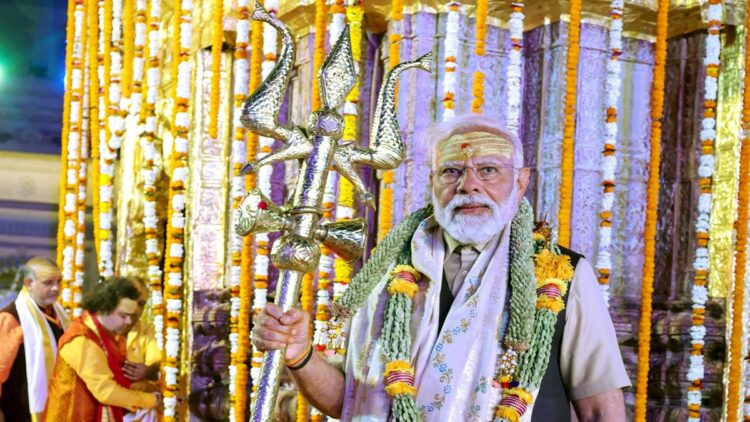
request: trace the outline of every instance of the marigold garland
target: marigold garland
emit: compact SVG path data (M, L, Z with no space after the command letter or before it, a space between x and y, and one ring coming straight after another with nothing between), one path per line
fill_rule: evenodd
M710 219L712 204L712 189L714 169L714 160L713 149L716 136L716 110L721 48L720 32L722 16L722 0L710 0L708 8L708 34L706 38L705 59L706 70L704 86L704 108L703 129L700 134L702 148L698 170L701 192L699 199L696 227L696 248L693 268L695 272L692 289L692 326L690 330L691 340L690 367L686 376L690 383L687 396L689 421L700 422L701 391L704 374L703 352L705 332L705 306L708 296L706 285L708 279L709 265Z
M445 52L444 66L445 72L443 82L443 94L442 103L444 108L443 113L442 120L447 121L454 117L455 113L455 99L458 80L457 65L457 59L459 52L459 42L458 33L460 29L460 14L461 2L453 1L448 3L446 7L448 11L447 15L446 32L444 44Z
M477 0L476 17L476 37L474 53L478 57L484 57L486 52L486 38L488 10L488 0ZM472 86L472 92L473 98L471 108L472 113L482 114L484 102L484 84L485 74L480 70L474 71Z
M581 0L570 0L570 18L568 40L568 51L566 69L566 90L561 160L561 175L558 220L558 243L565 247L570 246L570 230L573 194L574 150L576 120L577 82L580 47Z
M175 39L173 55L177 62L172 75L176 87L173 98L175 107L174 118L172 125L174 136L170 162L169 211L167 230L166 254L164 268L164 297L166 304L166 312L165 359L162 363L162 374L164 381L164 420L168 422L177 420L177 393L180 381L180 354L182 335L180 328L183 315L183 281L185 218L185 209L188 169L187 165L188 157L190 118L189 113L191 92L192 66L190 59L190 54L192 35L192 0L182 0L175 6L174 23L174 35Z
M748 318L750 318L746 301L747 287L747 250L750 195L750 74L750 55L746 54L745 59L741 144L741 153L739 175L738 210L737 219L735 223L736 234L736 245L734 287L732 294L731 335L728 346L727 363L728 383L726 396L726 421L735 421L741 418L746 421L750 420L750 354L747 350L748 344ZM745 362L744 407L740 408L740 398L743 394L743 383L742 362L743 358L749 361ZM746 46L750 44L750 32L747 27L750 23L750 13L747 13L745 29ZM750 8L750 1L745 6ZM718 0L712 0L711 5Z
M70 286L71 298L70 314L74 317L80 316L83 310L81 306L84 280L85 236L85 222L87 187L87 166L89 143L88 138L90 134L89 127L89 75L89 60L95 60L88 55L88 38L91 32L88 28L82 31L80 47L83 83L81 90L81 124L79 128L80 140L79 140L77 185L75 189L76 193L76 210L74 218L76 226L74 268L74 276ZM83 16L79 19L89 27L91 6L92 0L88 0L88 5L85 1L82 8Z
M314 72L311 104L313 112L321 107L320 88L317 76L317 73L322 65L326 52L325 53L326 23L327 19L326 4L326 0L315 0L315 14L313 58L313 62Z
M70 66L70 83L65 91L69 93L68 117L66 139L63 151L65 162L61 190L64 194L63 200L60 205L63 211L63 220L62 235L63 239L61 257L62 283L61 300L68 314L72 315L74 297L73 290L76 278L76 264L75 266L79 221L78 217L79 213L78 199L81 162L82 125L84 94L84 58L83 54L85 42L85 14L86 6L84 0L75 0L71 5L69 18L72 24L69 36L72 41L71 45Z
M669 0L659 0L658 5L656 27L655 60L653 82L651 97L651 121L649 175L647 187L646 219L644 227L644 261L642 281L641 306L638 340L638 367L636 381L635 420L641 422L646 420L646 414L651 328L652 302L654 276L656 232L660 173L661 135L661 120L663 116L664 88Z
M215 0L213 10L212 33L211 60L211 80L210 111L208 133L211 138L217 139L218 135L218 119L220 103L221 61L223 38L224 0Z
M243 237L243 247L241 265L241 281L240 290L242 303L248 303L259 300L265 301L265 295L266 283L259 280L253 285L254 240L252 235ZM261 84L261 71L263 59L263 31L264 25L262 21L253 20L251 24L251 53L249 81L249 92L253 92ZM254 307L249 306L241 309L238 319L239 331L241 333L240 346L248 345L248 349L240 349L242 353L238 352L241 358L247 355L246 351L250 348L249 340L251 316ZM250 370L250 378L252 382L252 397L257 387L257 381L262 363L263 353L258 351L252 346ZM258 136L253 132L247 132L246 155L246 161L252 161L257 158L258 146ZM256 187L256 174L250 174L245 177L245 185L247 192ZM238 378L238 392L246 391L246 385L239 385L242 379ZM262 298L258 299L259 293Z
M147 38L147 12L148 4L147 0L134 0L135 6L133 28L133 35L131 40L133 49L132 53L131 65L127 66L127 59L125 69L129 69L129 77L123 77L124 83L124 88L123 93L125 97L122 103L123 111L127 113L127 117L133 118L142 124L140 117L143 99L142 91L143 87L145 63L145 54ZM126 39L126 47L130 44Z
M602 182L602 196L600 213L599 238L596 266L599 275L598 279L605 302L609 307L609 279L612 265L610 251L612 235L612 211L615 199L615 173L617 165L616 150L618 127L617 121L618 115L618 106L622 85L620 56L622 51L623 0L614 0L610 3L609 40L609 59L607 63L607 73L605 86L606 100L605 136L601 162Z
M247 363L249 332L239 332L239 319L242 309L251 309L249 286L245 286L246 295L241 295L242 250L243 238L231 230L228 237L229 263L230 311L230 334L229 338L231 358L229 369L230 412L229 418L232 422L245 420L247 378L248 374ZM249 44L250 12L248 8L248 0L238 0L235 12L237 17L233 75L234 115L240 116L242 103L248 94L249 74L248 50ZM244 195L244 177L239 173L246 160L246 130L236 117L232 121L233 141L231 151L232 175L230 187L230 193L232 200L232 209L234 213L240 205Z
M146 95L142 97L143 102L140 119L143 129L141 136L141 146L143 151L144 165L142 170L144 182L143 189L145 198L143 219L146 238L147 272L147 277L150 289L150 297L155 337L159 349L163 351L164 347L164 325L165 307L162 286L162 279L163 275L161 265L162 252L159 246L159 240L157 231L158 221L156 210L156 188L155 183L157 175L156 157L157 153L154 144L156 133L156 102L160 79L160 64L161 42L159 34L161 15L161 2L157 0L148 0L147 37L147 45L148 69L146 73Z
M301 284L300 295L300 309L308 313L312 313L314 298L314 276L312 273L308 273L303 276ZM297 393L296 421L308 421L310 406L306 399L302 395Z
M509 28L511 40L511 49L509 52L509 61L506 76L508 87L508 101L506 115L506 127L513 133L517 134L520 126L522 95L521 79L522 73L522 56L523 42L524 20L524 5L522 0L511 2L511 10L509 24Z
M101 28L103 27L100 20L104 15L98 12L102 10L103 0L89 0L88 8L88 26L89 30L87 51L88 61L88 105L89 111L88 116L90 124L89 139L92 192L92 216L94 224L94 236L95 250L98 250L97 239L98 209L99 145L103 129L102 110L102 93L99 76L103 66L103 50L100 46Z
M123 98L129 98L131 94L131 85L134 80L133 63L136 41L134 32L136 3L143 3L142 0L137 0L133 1L124 1L122 20L122 53L123 67L121 75L122 94Z

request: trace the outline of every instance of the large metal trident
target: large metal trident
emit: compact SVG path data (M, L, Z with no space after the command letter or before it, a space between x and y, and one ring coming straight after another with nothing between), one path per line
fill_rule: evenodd
M318 225L323 213L321 207L326 180L331 165L344 177L351 181L363 202L374 209L374 197L367 190L357 171L359 165L381 170L393 169L399 166L405 155L394 103L395 84L402 70L416 67L430 72L432 54L428 53L415 61L402 63L390 70L382 84L370 133L371 147L365 148L353 143L339 143L344 125L343 117L337 110L356 83L356 77L348 26L344 30L324 62L317 76L323 106L309 115L306 127L279 125L277 119L295 60L295 44L292 34L282 22L257 3L252 18L268 23L281 33L282 47L278 62L256 91L244 101L241 118L242 125L260 135L277 139L286 143L281 149L245 166L242 172L254 172L262 166L293 159L300 160L300 171L290 203L281 207L275 205L257 189L251 190L244 199L235 220L235 231L240 235L278 231L283 233L272 247L271 260L281 270L274 301L285 311L297 304L302 276L317 269L320 253L319 241L345 260L351 262L361 256L365 245L366 232L364 219L346 220ZM265 352L253 406L251 421L270 421L279 383L281 366L285 350Z

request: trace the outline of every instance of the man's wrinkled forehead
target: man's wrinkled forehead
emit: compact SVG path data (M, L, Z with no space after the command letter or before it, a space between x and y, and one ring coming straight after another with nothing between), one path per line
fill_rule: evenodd
M508 159L512 158L513 146L510 141L494 133L474 131L452 135L438 143L436 153L437 165L449 162L461 162L473 158L478 158L490 156L498 156Z

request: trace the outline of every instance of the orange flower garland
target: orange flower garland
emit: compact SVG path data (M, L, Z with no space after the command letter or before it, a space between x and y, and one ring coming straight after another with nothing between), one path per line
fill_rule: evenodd
M181 327L183 312L184 287L183 282L185 219L185 208L187 187L189 134L190 120L189 116L192 70L190 55L192 36L192 0L183 0L175 5L173 58L177 62L173 69L173 82L176 86L174 92L173 103L175 107L172 124L174 139L171 152L167 240L165 249L164 278L164 297L166 304L166 312L165 359L162 363L164 394L164 420L168 422L177 421L177 393L180 387L180 365L182 336Z
M658 5L656 26L655 63L653 73L653 84L651 96L651 121L649 175L647 191L646 219L644 229L644 261L642 281L641 306L638 340L638 367L636 380L635 421L640 422L646 421L646 412L651 332L652 301L654 274L654 266L660 171L661 137L662 132L661 121L663 114L666 55L669 0L659 0Z
M240 333L239 326L240 315L243 311L247 313L251 306L250 295L241 296L242 250L243 238L230 229L228 246L230 261L229 265L230 309L230 347L231 359L229 369L229 383L230 403L229 418L231 422L245 421L246 404L247 396L246 392L248 372L247 360L249 332ZM235 12L237 17L233 75L234 116L240 115L242 104L248 93L249 77L249 63L248 58L250 15L248 0L238 0ZM239 173L246 160L246 130L235 117L232 122L233 141L231 151L232 175L230 192L233 212L240 206L244 193L244 177ZM249 286L245 289L249 293Z
M90 129L89 134L89 140L92 192L92 202L93 206L92 215L94 225L95 247L98 251L98 245L96 245L98 216L98 189L99 167L99 145L104 125L101 116L103 111L101 107L103 100L99 77L99 72L103 67L103 49L100 49L101 24L99 20L100 16L97 10L103 6L103 1L89 0L88 9L88 26L89 30L87 51L89 68L87 78L89 86L88 101Z
M134 80L133 62L136 45L134 32L136 3L143 8L143 0L125 0L124 4L122 22L122 35L123 39L122 54L123 65L121 82L122 86L122 94L124 98L129 98L131 94L131 85Z
M76 254L79 226L79 206L78 199L81 162L81 151L83 120L84 84L84 59L83 54L85 42L85 14L86 6L84 0L75 0L71 15L73 24L72 29L72 49L70 61L70 84L65 89L70 92L68 114L67 142L63 154L66 160L64 176L64 201L60 205L64 212L62 263L61 267L63 279L61 297L63 305L68 313L72 315L72 310L74 306L74 296L73 291L76 278Z
M315 15L313 59L313 66L314 70L313 77L312 102L312 111L318 110L321 106L320 89L317 77L317 73L322 65L325 55L325 42L327 14L326 11L326 0L315 0Z
M267 285L265 281L257 280L253 287L253 259L254 240L252 235L243 237L243 247L241 265L241 272L240 295L241 303L249 305L253 299L258 301L257 292L253 295L253 288L265 292ZM249 91L253 92L261 84L261 72L263 57L263 22L253 20L251 27L251 50ZM240 338L238 356L244 360L250 347L249 340L252 306L243 306L240 311L238 322L238 327ZM256 350L253 345L251 359L250 374L253 381L251 394L253 395L258 385L255 381L259 375L262 363L263 353ZM247 132L246 161L256 160L258 148L258 136L252 132ZM245 185L247 192L256 186L256 174L248 174L245 180ZM238 371L237 392L246 391L247 377L241 378ZM243 420L238 415L237 420ZM264 296L261 300L265 300Z
M148 63L146 92L141 109L140 121L144 129L141 135L144 164L143 172L144 178L143 190L145 199L143 220L146 239L147 275L150 291L150 296L153 318L153 324L157 345L160 350L164 350L164 323L165 309L162 285L162 275L161 264L162 252L160 248L157 230L158 222L156 211L156 182L157 168L155 164L156 154L154 143L156 135L156 102L160 78L159 74L161 46L159 34L161 15L160 0L149 0L148 4L147 33L147 51Z
M488 4L488 0L477 0L476 19L476 34L475 55L478 57L484 57L486 52L485 44L487 28ZM471 109L473 113L481 114L484 103L484 81L485 77L484 72L478 70L474 72L473 78L472 89L473 99Z
M745 285L747 276L746 272L747 256L748 223L750 219L750 71L750 55L746 54L743 97L741 159L740 157L738 204L737 219L735 224L736 234L736 245L734 287L732 294L732 308L731 331L732 335L729 340L727 360L728 381L727 392L727 421L735 421L744 413L744 421L750 420L750 383L744 386L745 395L744 411L740 406L740 398L742 394L742 375L743 343L747 342L748 337L743 334L743 330L748 331L747 321L748 315L743 316L746 297ZM750 24L750 12L746 18L746 45L750 45L750 33L747 29ZM746 367L746 382L750 382L750 371ZM745 358L750 360L750 351ZM748 1L746 7L750 7L750 1ZM750 366L750 362L745 362L746 366Z
M570 232L573 192L574 150L576 121L577 81L580 48L581 0L570 0L570 19L568 39L568 50L566 76L565 114L562 145L560 195L558 219L558 243L565 247L570 247Z
M301 285L300 300L300 309L309 313L311 313L313 308L314 294L314 290L313 286L314 276L312 273L306 273L303 277ZM298 392L297 396L296 421L307 421L309 413L309 404L302 394Z
M393 222L393 203L394 193L393 186L395 174L394 170L386 170L382 174L378 215L378 234L377 239L382 240L391 229ZM390 19L391 17L391 29L389 53L389 68L391 69L400 63L400 46L402 38L403 12L403 0L393 0L391 6ZM394 92L394 99L396 105L398 102L398 84Z
M220 103L221 61L221 57L223 37L224 0L215 0L213 13L212 32L211 61L211 77L210 116L208 132L210 137L214 139L218 138L218 118Z

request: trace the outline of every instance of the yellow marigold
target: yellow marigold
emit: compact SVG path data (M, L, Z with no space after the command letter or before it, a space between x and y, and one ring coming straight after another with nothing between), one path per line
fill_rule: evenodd
M507 406L499 406L495 414L496 418L501 419L505 419L511 422L519 422L520 418L518 411L514 408Z
M385 390L389 397L393 397L400 394L407 394L413 396L416 394L416 388L413 386L403 382L398 382L385 386Z
M544 294L538 296L536 304L536 309L545 308L556 314L558 314L563 308L564 310L565 305L561 298L550 298Z
M414 370L409 362L402 360L396 360L386 363L385 371L385 376L388 376L391 372L396 371L404 371L408 372L413 375L414 374Z
M392 295L400 293L407 295L411 299L418 290L418 286L414 283L400 278L394 278L390 283L388 287L389 294Z
M557 255L547 249L544 249L536 255L535 262L535 271L537 280L545 280L553 278L563 280L568 280L572 278L574 270L570 262L570 258L566 255Z
M527 391L523 388L519 387L517 387L506 390L503 395L504 396L514 395L520 398L527 404L531 404L533 401L533 395Z

